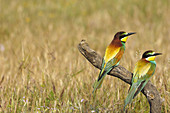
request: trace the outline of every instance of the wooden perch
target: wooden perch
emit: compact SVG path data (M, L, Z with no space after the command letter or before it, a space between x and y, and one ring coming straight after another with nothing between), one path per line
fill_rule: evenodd
M146 97L149 103L150 107L150 113L161 113L161 110L162 100L159 93L154 85L149 81L142 91L142 92ZM102 59L100 55L98 54L88 46L88 43L84 40L83 40L79 43L78 48L79 50L82 55L95 67L99 69L101 69L102 61ZM108 74L112 76L116 77L129 84L131 84L132 73L127 70L123 67L119 65L120 66L118 66L111 70Z

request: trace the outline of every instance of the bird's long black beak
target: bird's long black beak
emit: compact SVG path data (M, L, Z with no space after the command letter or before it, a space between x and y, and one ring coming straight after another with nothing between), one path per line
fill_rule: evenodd
M124 37L129 36L137 33L135 32L130 32L132 33L128 33L124 35Z
M161 53L155 53L154 56L161 55L163 54Z

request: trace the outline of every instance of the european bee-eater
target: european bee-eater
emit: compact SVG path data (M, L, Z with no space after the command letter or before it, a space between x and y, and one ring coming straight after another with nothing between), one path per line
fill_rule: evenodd
M132 99L135 98L138 93L140 93L140 92L145 86L149 80L153 75L155 71L156 65L155 58L157 55L161 55L163 53L155 53L154 51L150 50L147 51L143 53L145 54L142 55L142 59L139 60L136 64L133 72L132 83L131 87L130 88L129 93L125 100L124 111L126 106L126 105L130 103L131 103Z
M104 59L103 57L102 67L97 80L95 82L93 86L94 90L93 89L93 94L96 90L96 89L100 88L105 77L107 73L109 73L114 67L118 65L121 58L122 57L125 50L125 44L127 40L128 36L133 35L131 34L135 34L134 32L130 33L127 33L123 31L120 31L115 34L114 38L110 44L106 49Z

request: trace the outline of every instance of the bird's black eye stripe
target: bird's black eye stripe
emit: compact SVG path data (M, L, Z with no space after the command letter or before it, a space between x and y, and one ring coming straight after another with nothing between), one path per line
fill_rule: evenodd
M121 35L120 38L121 39L125 37L125 35Z
M121 39L125 37L130 35L124 34L120 36L120 40Z

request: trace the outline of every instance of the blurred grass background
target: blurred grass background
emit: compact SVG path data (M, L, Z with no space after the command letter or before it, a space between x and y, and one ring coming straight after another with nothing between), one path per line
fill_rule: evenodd
M98 76L99 70L93 67L79 52L77 48L78 43L83 39L87 40L91 48L95 50L103 56L107 46L111 41L116 32L122 30L129 32L138 32L133 37L129 38L126 44L126 50L124 56L121 60L120 65L124 66L128 70L132 71L136 62L141 58L142 53L146 50L151 49L164 54L156 59L157 65L156 71L154 75L151 79L152 83L156 86L163 99L162 109L162 113L166 113L170 112L170 43L170 6L170 0L161 0L157 1L153 0L146 1L132 0L99 0L95 1L87 0L6 0L0 0L0 93L0 111L3 112L113 112L117 113L122 111L123 103L128 93L129 85L118 79L113 77L107 76L103 84L102 88L98 90L96 97L92 97L92 85ZM149 105L146 98L140 93L133 101L133 102L127 109L129 113L149 113Z

